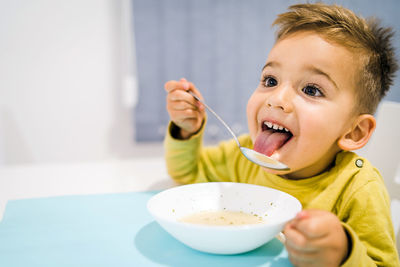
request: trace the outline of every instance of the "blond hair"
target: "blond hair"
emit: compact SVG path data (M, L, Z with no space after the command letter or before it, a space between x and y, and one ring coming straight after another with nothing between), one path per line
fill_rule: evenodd
M334 42L360 54L360 68L359 75L356 79L357 83L355 90L357 98L356 109L358 113L368 113L373 114L382 98L384 97L392 84L398 66L395 57L394 49L391 43L394 33L390 27L381 27L375 18L365 19L356 15L351 11L340 6L317 3L315 4L303 4L293 5L289 7L289 11L278 16L273 25L278 25L277 37L277 41L285 37L290 34L300 31L313 31L320 35L328 41Z

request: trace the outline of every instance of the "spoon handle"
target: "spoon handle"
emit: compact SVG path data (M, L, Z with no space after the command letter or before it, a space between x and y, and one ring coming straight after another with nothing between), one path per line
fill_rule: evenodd
M195 99L201 103L217 118L227 129L233 137L236 142L239 148L241 145L237 137L230 127L226 124L224 120L211 108L203 101L196 95L191 91L189 89L187 92L192 95Z

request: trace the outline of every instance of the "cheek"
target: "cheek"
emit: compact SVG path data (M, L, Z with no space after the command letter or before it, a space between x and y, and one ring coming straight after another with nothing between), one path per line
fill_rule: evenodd
M251 137L253 138L257 130L257 115L258 107L257 98L255 94L255 92L250 98L247 104L247 108L246 109L248 126L250 133Z
M339 131L340 126L334 120L330 120L327 116L318 116L314 115L314 116L303 117L302 124L301 135L303 139L308 142L304 142L304 145L309 148L314 147L319 147L319 149L323 149L329 147L335 143L340 134L340 129ZM320 113L323 114L323 112Z

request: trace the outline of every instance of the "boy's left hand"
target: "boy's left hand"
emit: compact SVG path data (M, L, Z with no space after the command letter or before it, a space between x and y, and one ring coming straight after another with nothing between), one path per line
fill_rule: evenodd
M339 219L331 212L320 210L303 210L292 220L285 225L284 232L286 239L285 245L288 252L290 261L296 266L339 266L347 257L349 248L347 236L343 227Z

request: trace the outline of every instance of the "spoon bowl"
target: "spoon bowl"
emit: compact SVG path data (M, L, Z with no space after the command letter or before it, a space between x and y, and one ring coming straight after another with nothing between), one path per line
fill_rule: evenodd
M274 159L256 151L250 148L242 147L237 137L230 127L226 124L224 120L212 109L203 101L191 91L189 89L188 93L192 95L195 99L204 105L218 120L223 124L233 137L237 144L241 152L247 159L256 164L263 167L276 170L290 170L290 168L284 164Z
M256 164L270 169L281 170L290 170L290 168L284 164L254 150L249 148L240 146L241 147L239 147L242 153L247 159Z

